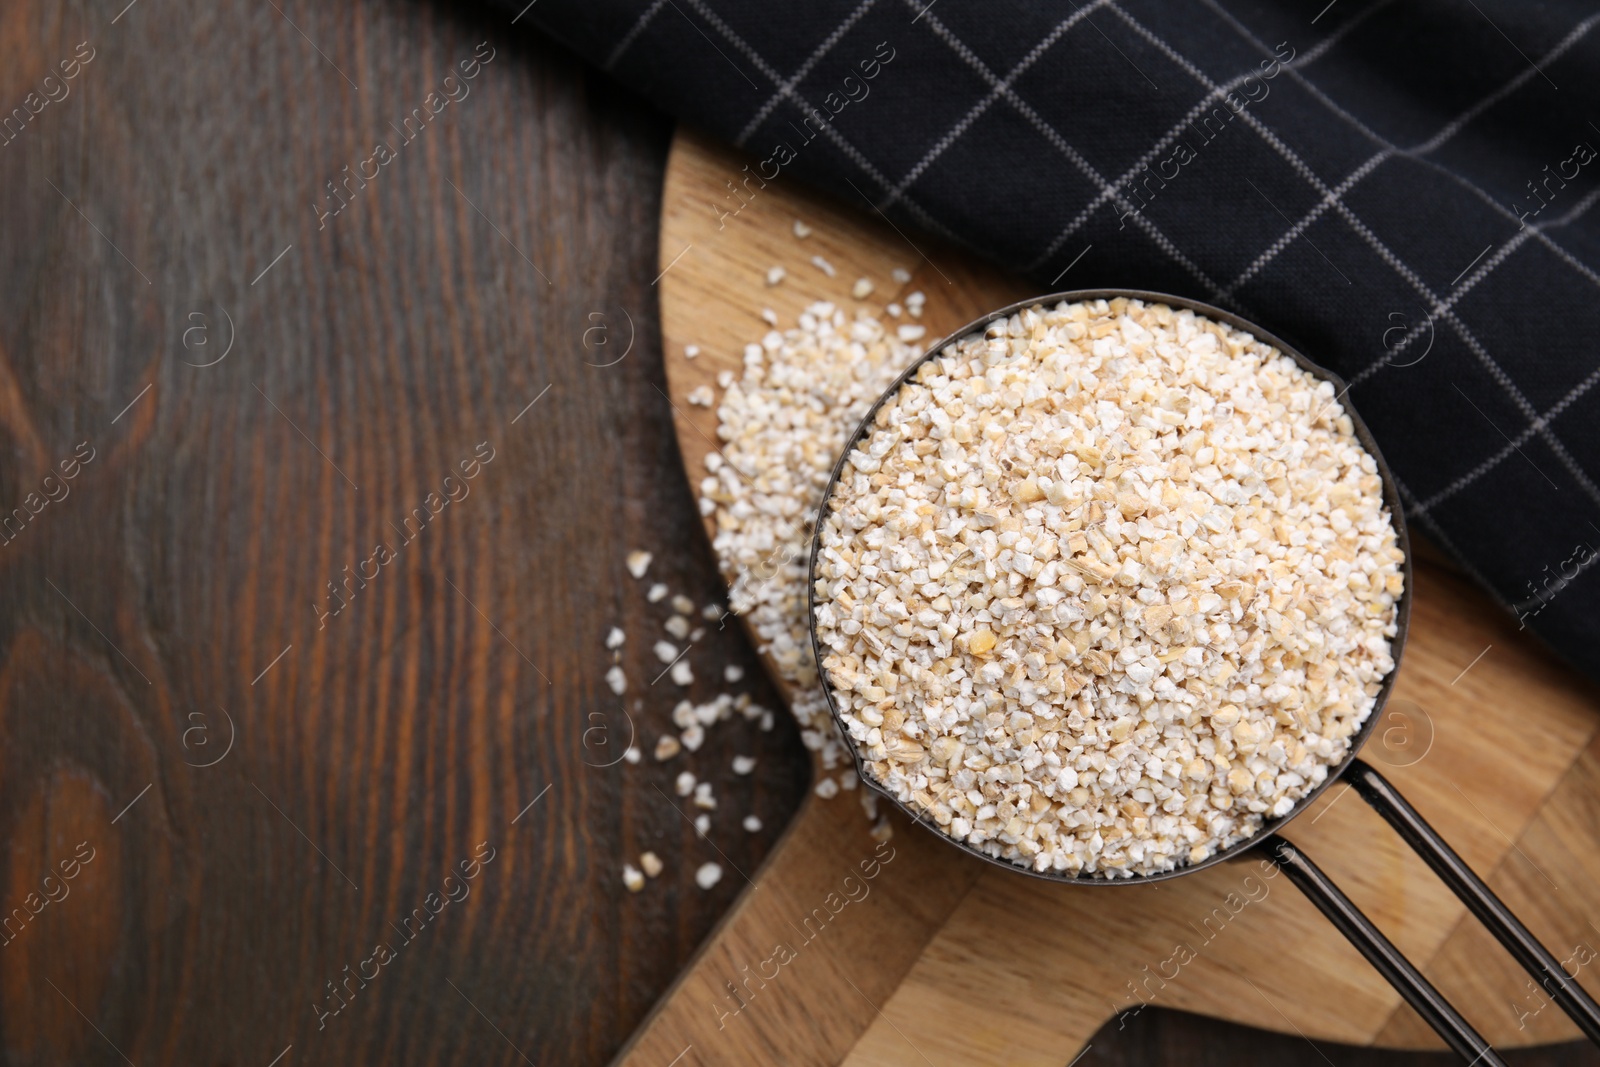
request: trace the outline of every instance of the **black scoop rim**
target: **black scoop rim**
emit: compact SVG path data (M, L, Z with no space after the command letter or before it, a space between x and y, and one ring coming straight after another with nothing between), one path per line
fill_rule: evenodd
M1128 289L1094 289L1066 291L1025 299L987 313L941 339L895 378L868 410L844 444L817 507L807 568L808 629L820 686L830 714L853 760L859 781L950 846L1006 870L1057 883L1102 886L1144 885L1187 875L1236 858L1273 837L1309 807L1347 771L1379 723L1398 676L1409 623L1414 584L1411 552L1403 507L1393 475L1368 427L1347 398L1348 387L1340 376L1312 361L1294 346L1242 316L1196 299L1152 291ZM840 714L823 662L823 649L817 634L816 569L822 526L849 454L871 430L878 411L928 362L954 343L999 320L1028 309L1120 298L1185 310L1230 325L1279 350L1312 375L1331 383L1351 421L1357 439L1374 460L1383 486L1383 497L1402 552L1403 591L1397 605L1395 635L1390 642L1394 668L1386 675L1368 717L1353 736L1348 751L1320 783L1283 816L1265 820L1258 831L1196 863L1182 863L1169 870L1125 876L1035 869L989 853L944 832L928 813L898 799L872 777Z

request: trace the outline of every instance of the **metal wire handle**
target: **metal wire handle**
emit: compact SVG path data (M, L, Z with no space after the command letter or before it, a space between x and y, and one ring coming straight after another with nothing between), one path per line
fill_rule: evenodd
M1400 835L1561 1008L1593 1043L1600 1047L1600 1006L1565 970L1560 963L1388 781L1371 766L1357 758L1346 773L1353 787Z
M1600 1006L1389 782L1366 762L1356 759L1348 766L1350 784L1396 831L1596 1045L1600 1047ZM1261 842L1278 866L1442 1038L1469 1064L1505 1065L1493 1048L1317 865L1287 840L1272 834Z

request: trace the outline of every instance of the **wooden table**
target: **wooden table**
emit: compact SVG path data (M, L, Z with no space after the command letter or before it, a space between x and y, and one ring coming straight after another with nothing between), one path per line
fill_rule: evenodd
M696 764L725 767L737 752L759 757L755 776L718 775L712 844L698 839L667 768L647 755L680 694L709 699L732 663L757 703L777 702L738 629L711 630L691 656L697 682L680 692L650 651L665 611L644 596L650 580L707 604L721 585L678 465L658 351L655 236L668 122L494 8L472 5L145 0L11 1L0 18L0 224L0 592L0 908L0 1046L5 1064L603 1063L642 1019L758 866L807 786L805 753L785 716L766 734L738 718L711 731ZM1277 1062L1306 1050L1198 1020L1147 1013L1125 1032L1098 1037L1086 1063L1193 1063L1196 1045L1226 1042L1228 1063ZM606 686L605 631L620 623L630 689L621 701ZM650 848L668 867L637 896L621 888L621 865ZM628 576L622 559L634 547L656 553L647 583ZM1339 1063L1415 1063L1418 1058L1339 1051ZM707 859L728 869L710 892L692 878ZM615 762L632 731L648 753L638 766ZM1593 1062L1550 1051L1516 1057L1522 1063Z

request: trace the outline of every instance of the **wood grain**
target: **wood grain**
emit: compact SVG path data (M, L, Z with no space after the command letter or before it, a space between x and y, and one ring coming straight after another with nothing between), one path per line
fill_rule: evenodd
M1201 925L1256 869L1241 861L1178 881L1110 892L1050 886L995 869L977 872L952 848L927 858L939 874L912 865L882 873L879 892L850 913L860 928L879 929L900 896L938 885L934 908L897 927L900 946L832 955L786 972L781 996L751 1003L734 1027L715 1028L702 1003L742 947L785 936L761 901L804 902L787 881L797 872L840 866L858 846L832 806L810 800L765 870L623 1059L645 1065L692 1043L704 1062L739 1062L774 1048L790 1048L795 1062L868 1064L997 1062L1066 1063L1116 1010L1137 1006L1135 983L1151 1003L1330 1041L1434 1047L1433 1035L1410 1025L1397 996L1285 881L1266 882L1266 894L1225 924ZM1388 773L1473 865L1560 946L1600 910L1592 864L1596 804L1587 753L1596 736L1595 691L1563 670L1448 568L1418 562L1416 608L1396 701L1409 701L1432 740L1423 759L1392 753ZM663 331L676 423L692 483L715 432L715 414L684 403L688 392L737 367L743 344L765 331L755 315L768 305L784 320L815 298L844 302L856 276L878 280L877 306L892 265L919 266L912 284L929 292L929 332L936 335L1018 296L1019 286L944 248L913 248L907 236L776 180L732 216L724 216L724 182L740 174L740 159L692 135L679 135L669 162L661 239ZM1506 1005L1526 980L1504 954L1482 943L1465 911L1372 812L1335 790L1289 832L1498 1045L1514 1046L1569 1038L1576 1032L1553 1007L1524 1027ZM840 975L850 972L894 992L879 1000L857 979L856 1038L839 1025ZM1201 946L1176 977L1149 978L1185 939ZM762 277L773 263L789 268L785 284L769 289ZM796 216L817 227L803 244L789 230ZM838 269L833 280L806 265L818 253ZM1536 876L1558 882L1560 894L1533 883ZM681 354L689 342L702 349L692 362Z
M677 694L648 684L659 668L648 649L666 613L621 569L630 549L656 553L651 575L703 604L722 596L689 493L657 350L657 231L670 126L567 55L478 4L17 0L0 10L0 116L19 106L81 41L95 52L70 93L0 147L0 518L47 489L41 480L87 441L96 452L54 501L0 543L0 919L60 889L80 842L94 851L65 883L68 894L16 920L0 948L0 1064L605 1063L704 942L692 1015L752 958L720 937L705 940L730 903L744 901L721 929L733 930L752 895L735 871L800 872L768 905L791 922L817 906L842 868L812 867L816 847L786 847L761 866L807 786L804 750L783 716L769 735L738 722L712 732L692 765L710 771L754 753L761 771L749 779L718 775L712 844L675 807L670 781L688 761L600 767L614 758L631 720L648 748ZM977 876L903 827L871 901L893 901L886 920L853 902L729 1031L781 1013L761 1062L855 1044ZM419 536L319 629L328 584L369 556L480 442L497 456ZM319 229L329 182L370 156L486 39L495 51L470 93L428 125ZM327 983L355 969L485 840L497 850L472 884L319 1029ZM729 662L747 668L746 689L768 707L779 701L737 630L716 633L693 652L698 700ZM1180 1018L1138 1021L1128 1055L1186 1061L1185 1037L1215 1036ZM809 817L792 823L795 845L861 836L856 862L873 848L849 804L828 808L849 830ZM621 656L633 688L619 705L603 682L612 624L629 633ZM638 896L626 894L618 874L651 847L668 871ZM831 991L810 1018L793 998L822 960ZM710 893L693 882L695 865L724 853L728 874ZM1551 822L1554 838L1594 833L1582 817ZM735 830L737 816L754 811L766 829ZM1282 1044L1259 1043L1261 1062L1281 1062ZM902 243L891 256L908 267L921 261Z
M496 9L408 3L67 2L14 1L0 8L0 114L7 114L84 40L95 56L0 155L0 515L11 515L81 441L96 451L54 501L0 542L0 914L11 915L85 841L95 857L0 948L0 1063L270 1064L389 1064L594 1064L607 1060L741 889L731 866L754 871L806 788L803 750L786 716L766 735L739 719L712 732L691 765L719 782L713 839L702 842L677 806L671 778L690 761L611 766L634 723L649 747L679 696L712 697L726 662L745 666L757 702L776 704L741 634L715 631L693 651L695 686L648 685L660 668L649 648L667 614L622 567L628 549L654 550L652 576L703 604L722 595L691 499L683 492L656 347L655 242L668 123ZM485 40L494 57L408 144L394 130ZM496 857L409 942L396 930L487 840ZM328 182L370 156L381 139L397 154L323 226ZM397 554L327 619L328 590L382 541ZM379 942L403 947L331 1017L327 983L357 972ZM605 687L607 627L626 627L627 703ZM650 847L668 868L637 897L622 889L620 872ZM722 850L730 874L710 893L696 888L692 871ZM495 455L467 482L458 465L486 441ZM725 772L736 752L762 760L751 779ZM469 494L431 514L448 475ZM399 531L420 505L429 521L408 545ZM766 820L759 835L737 827L747 810Z

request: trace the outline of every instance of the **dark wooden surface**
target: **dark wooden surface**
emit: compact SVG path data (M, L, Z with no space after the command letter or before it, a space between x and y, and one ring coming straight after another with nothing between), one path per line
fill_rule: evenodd
M1269 1033L1227 1022L1181 1012L1158 1010L1111 1021L1099 1032L1073 1067L1149 1067L1156 1064L1189 1067L1261 1067L1289 1065L1316 1067L1459 1067L1463 1060L1447 1050L1431 1053L1373 1049L1310 1041L1291 1033ZM1589 1044L1573 1044L1501 1051L1501 1055L1511 1067L1589 1067L1600 1062L1600 1056Z
M630 548L655 552L651 577L706 604L721 588L676 456L662 384L654 303L655 227L668 121L490 8L373 0L343 5L233 0L10 0L0 11L0 116L62 88L43 81L86 40L94 57L0 149L0 518L22 509L0 540L0 907L13 918L0 946L0 1046L5 1064L603 1064L648 1010L761 860L806 787L803 750L785 717L767 734L738 718L713 730L699 754L658 765L648 753L680 695L649 650L667 613L622 566ZM1285 1062L1310 1052L1283 1039L1156 1012L1097 1038L1090 1063ZM741 635L715 629L691 652L696 700L722 692L722 666L738 662L758 703L774 701ZM406 144L394 130L485 40L494 58ZM685 766L716 779L712 841L698 841L671 780ZM395 155L330 218L326 183L360 167L382 139ZM619 702L605 685L605 631L622 624L630 692ZM668 868L638 896L622 890L621 865L652 847ZM334 616L327 584L373 566ZM728 871L709 893L694 886L693 868L713 859ZM761 759L750 779L726 771L735 752ZM1588 1063L1554 1051L1517 1057L1522 1064ZM611 766L632 731L645 761ZM1332 1049L1339 1064L1402 1062ZM737 824L753 810L766 828L749 835ZM458 464L491 453L468 482Z
M709 894L694 886L693 867L718 855L678 813L670 780L686 763L610 766L633 723L652 743L679 694L648 650L666 614L623 569L629 548L654 549L652 575L704 603L720 586L675 457L654 336L655 219L669 124L496 12L394 2L331 4L141 0L112 25L122 3L6 3L0 22L0 100L15 104L84 39L96 50L63 102L49 104L0 155L0 500L9 511L85 439L97 455L0 553L0 811L8 911L83 840L96 857L0 954L0 1035L9 1064L138 1063L265 1065L348 1064L603 1063L741 888L733 871ZM804 790L804 760L791 727L761 734L740 719L714 731L694 765L725 770L736 751L762 758L759 776L720 775L714 841L743 870L759 862ZM496 857L334 1017L325 984L352 972L486 840ZM469 88L402 147L392 129L485 39L496 52ZM394 530L484 441L495 458L407 545ZM398 155L319 232L325 182L371 155L378 138ZM723 662L743 662L769 704L746 643L729 629L693 652L698 699L718 693ZM399 556L324 623L314 605L382 540ZM668 871L638 897L621 890L621 864L648 847L663 855ZM626 706L604 684L606 627L628 629ZM753 809L770 828L749 836L737 820Z

